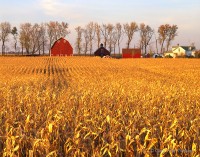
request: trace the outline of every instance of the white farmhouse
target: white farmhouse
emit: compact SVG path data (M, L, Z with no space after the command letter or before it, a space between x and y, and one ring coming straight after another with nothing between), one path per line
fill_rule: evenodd
M195 50L196 50L194 46L182 46L176 45L178 46L173 46L172 49L172 53L173 53L175 57L180 56L186 56L190 57L191 56L195 56Z

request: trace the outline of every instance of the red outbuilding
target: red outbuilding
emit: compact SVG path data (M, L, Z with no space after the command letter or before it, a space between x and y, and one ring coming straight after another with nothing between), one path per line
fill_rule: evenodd
M58 40L54 42L53 46L51 48L51 56L72 56L73 54L73 49L71 45L66 39L62 38L58 39Z
M122 49L122 58L141 58L141 49L137 48L133 48L129 49Z

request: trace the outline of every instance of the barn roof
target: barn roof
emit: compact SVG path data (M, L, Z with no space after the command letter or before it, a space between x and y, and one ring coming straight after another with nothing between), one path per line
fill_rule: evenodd
M100 48L97 49L94 53L95 56L103 56L101 57L109 55L110 57L110 52L105 48L103 47L103 43L102 45L101 43Z
M60 37L62 38L57 39L54 43L51 48L53 48L58 41L62 40L66 42L67 43L72 47L68 40L64 39L66 38Z

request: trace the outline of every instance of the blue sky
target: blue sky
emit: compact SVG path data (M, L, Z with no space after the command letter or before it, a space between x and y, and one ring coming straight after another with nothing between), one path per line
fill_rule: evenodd
M197 48L200 49L200 0L0 0L0 22L7 21L14 25L18 26L20 23L29 22L34 23L47 22L51 20L62 21L68 22L70 27L71 33L68 38L73 42L76 35L73 29L78 26L84 26L91 21L100 23L111 23L115 24L116 22L125 23L134 21L139 24L143 22L144 23L150 25L157 33L157 28L162 24L175 24L179 27L178 31L178 35L174 40L173 44L188 45L194 42ZM133 41L132 45L133 43L137 41Z

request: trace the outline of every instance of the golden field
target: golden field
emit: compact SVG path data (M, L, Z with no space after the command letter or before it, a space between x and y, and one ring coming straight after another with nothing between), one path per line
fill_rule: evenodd
M0 57L0 156L7 157L14 156L41 157L45 156L50 157L60 156L73 157L111 157L158 156L162 157L175 156L184 156L199 157L200 151L200 60L196 59L103 59L96 57Z

